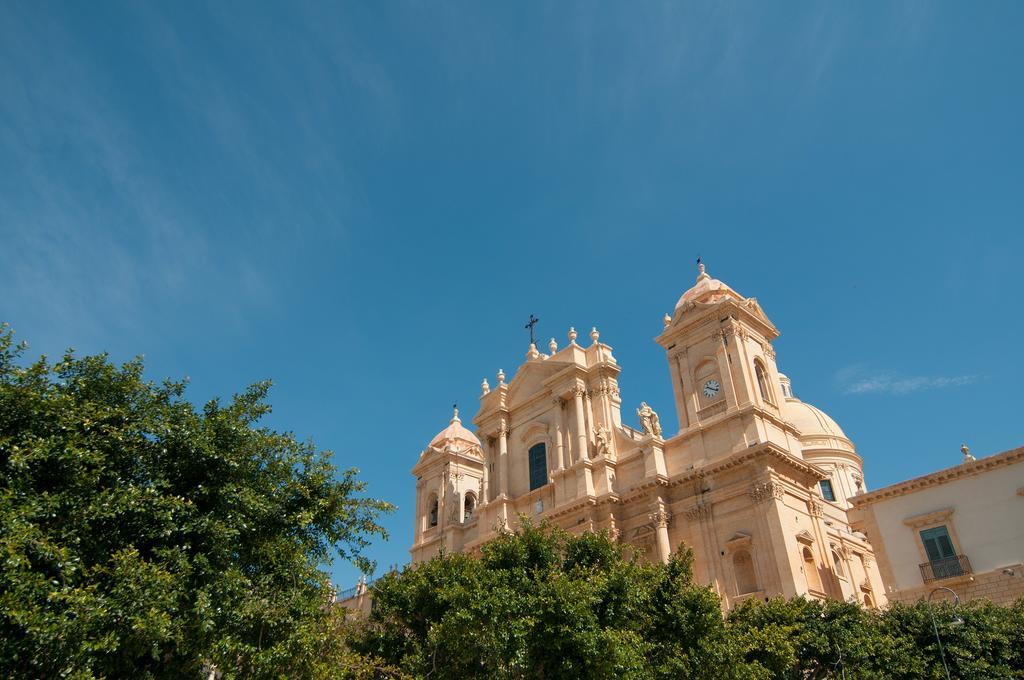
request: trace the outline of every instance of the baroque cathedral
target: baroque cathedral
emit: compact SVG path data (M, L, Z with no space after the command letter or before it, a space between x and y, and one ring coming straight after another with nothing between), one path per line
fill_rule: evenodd
M835 420L795 396L788 378L779 372L772 343L779 333L755 298L746 298L708 274L701 263L696 281L679 299L656 341L665 351L674 394L678 430L674 433L645 402L636 410L640 429L623 424L618 377L621 370L609 346L592 330L587 345L570 329L567 346L560 349L552 338L547 355L531 344L525 360L509 381L501 371L493 388L484 380L474 432L462 424L457 409L449 425L428 443L412 471L417 480L413 564L426 560L440 552L475 552L505 526L514 530L521 515L553 523L573 532L604 530L642 559L664 561L683 542L693 549L696 581L712 585L728 608L747 598L790 597L834 598L880 607L886 599L871 545L864 534L850 528L850 497L865 491L862 460Z

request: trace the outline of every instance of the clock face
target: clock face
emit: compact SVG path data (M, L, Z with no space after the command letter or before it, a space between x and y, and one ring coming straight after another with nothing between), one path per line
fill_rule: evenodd
M710 379L703 385L703 393L706 398L711 399L715 397L719 393L720 385L715 379Z

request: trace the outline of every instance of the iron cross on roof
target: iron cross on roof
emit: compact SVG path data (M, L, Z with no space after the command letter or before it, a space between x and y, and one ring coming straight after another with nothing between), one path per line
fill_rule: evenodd
M534 326L538 323L539 319L535 318L533 314L530 314L530 321L523 327L529 329L530 335L530 344L535 346L534 331Z

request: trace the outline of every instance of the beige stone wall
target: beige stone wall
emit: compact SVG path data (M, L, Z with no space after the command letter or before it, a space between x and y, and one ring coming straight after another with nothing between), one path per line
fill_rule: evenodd
M1005 602L1020 595L1023 580L1019 566L1024 560L1024 450L1016 449L887 487L854 498L851 520L868 535L877 551L890 600L910 602L940 586L954 588L963 599L983 597ZM928 560L918 532L936 526L947 526L956 554L966 556L970 564L970 574L924 582L920 566ZM1014 570L1014 578L1004 574L1004 569Z
M1009 567L1013 574L1005 573L1003 569L975 574L966 579L947 580L895 592L890 595L890 600L910 604L922 599L926 599L931 591L940 586L952 589L963 602L978 599L987 599L997 604L1010 605L1020 598L1024 598L1024 564L1016 564ZM940 591L932 599L952 599L945 593Z

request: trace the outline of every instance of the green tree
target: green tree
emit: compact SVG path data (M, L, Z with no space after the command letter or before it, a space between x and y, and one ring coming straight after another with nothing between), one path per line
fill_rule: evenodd
M928 679L941 680L946 678L926 602L909 605L893 604L881 613L843 602L777 598L767 602L747 601L728 614L728 628L745 652L745 659L768 677L782 679L841 678L887 678L897 680ZM934 611L952 677L967 680L999 678L1024 678L1024 600L1011 607L1000 607L982 599L954 609L947 604L936 604Z
M951 676L965 680L978 680L996 678L1024 678L1024 600L1019 600L1011 607L1003 607L986 600L975 600L957 607L945 602L929 604L923 601L911 605L893 604L880 615L880 621L887 634L902 641L913 650L889 676L901 679L919 678L944 679L945 674L929 610L931 606Z
M265 401L269 383L257 383L225 405L214 399L198 410L184 398L185 383L144 381L141 359L115 367L105 355L77 357L70 351L54 364L44 357L27 366L20 362L23 346L14 346L10 329L0 330L0 675L7 677L195 677L210 662L230 677L309 677L326 672L318 656L333 651L350 660L324 636L337 625L329 606L330 584L323 569L336 555L368 568L363 552L371 536L386 536L377 521L390 505L363 497L364 486L352 468L340 474L312 444L257 425L270 408Z
M353 636L352 645L357 651L381 659L414 677L449 678L730 678L748 677L740 648L728 638L718 599L710 589L693 584L690 551L682 550L666 565L643 564L624 556L622 547L602 533L576 536L546 524L535 526L523 518L521 531L503 533L483 547L481 558L447 554L379 580L373 587L374 607L369 617Z

